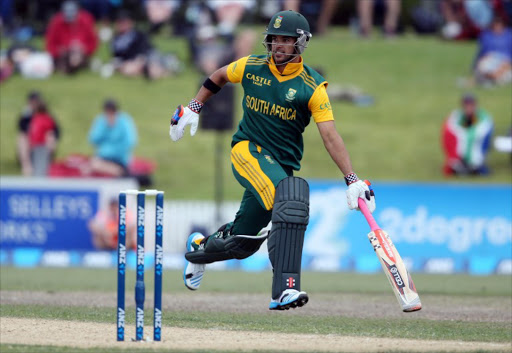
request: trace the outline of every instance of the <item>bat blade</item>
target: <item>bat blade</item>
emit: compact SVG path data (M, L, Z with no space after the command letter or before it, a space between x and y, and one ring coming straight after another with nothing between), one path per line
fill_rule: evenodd
M404 312L411 312L420 310L422 307L420 299L412 279L406 268L406 266L387 233L381 229L375 229L367 235L370 241L386 275L401 307Z

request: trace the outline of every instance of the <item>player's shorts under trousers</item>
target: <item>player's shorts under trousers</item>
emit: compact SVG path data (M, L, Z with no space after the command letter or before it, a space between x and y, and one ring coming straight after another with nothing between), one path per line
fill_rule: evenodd
M281 180L293 174L291 168L285 168L278 163L270 153L260 146L248 141L242 141L234 145L231 152L232 169L235 176L238 181L246 190L243 197L233 225L232 234L244 234L251 235L256 234L269 223L274 203L275 193L275 188Z

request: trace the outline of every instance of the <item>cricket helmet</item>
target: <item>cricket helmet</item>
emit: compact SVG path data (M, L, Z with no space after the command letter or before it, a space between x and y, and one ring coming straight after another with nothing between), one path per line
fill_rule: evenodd
M273 35L289 36L297 38L294 44L296 53L294 57L303 53L307 47L309 41L312 36L309 24L306 18L301 14L291 10L277 12L271 19L264 33L265 37L264 38L263 44L266 49L269 59L272 54L271 44Z

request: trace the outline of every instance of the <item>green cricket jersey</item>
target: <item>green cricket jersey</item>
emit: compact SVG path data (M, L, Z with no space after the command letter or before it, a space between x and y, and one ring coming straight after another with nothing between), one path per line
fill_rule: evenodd
M327 81L313 69L302 63L302 57L300 63L288 63L282 75L273 63L267 63L265 55L257 56L252 55L240 59L230 64L227 70L229 81L233 83L241 83L244 90L243 107L243 117L233 138L232 146L241 141L247 140L268 150L279 164L296 170L300 170L300 164L303 154L303 139L302 135L312 116L316 123L333 120L332 109L326 91Z

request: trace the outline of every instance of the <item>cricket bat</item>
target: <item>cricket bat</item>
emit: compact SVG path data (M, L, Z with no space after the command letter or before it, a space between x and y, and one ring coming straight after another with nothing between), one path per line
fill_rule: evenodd
M422 307L420 299L412 279L406 268L404 263L398 252L387 233L379 227L363 199L359 198L358 203L360 209L369 224L371 231L368 235L369 240L382 266L382 268L387 277L401 307L404 312L411 312L420 310Z

